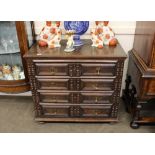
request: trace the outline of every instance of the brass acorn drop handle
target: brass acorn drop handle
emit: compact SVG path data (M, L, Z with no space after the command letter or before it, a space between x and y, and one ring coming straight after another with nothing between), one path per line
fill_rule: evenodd
M54 82L49 83L53 86L54 84L55 86L55 82Z
M101 68L99 67L96 68L97 75L100 75L100 72Z
M57 110L56 109L53 113L55 116L57 114Z
M98 97L95 98L95 103L99 102L98 101Z
M56 74L55 73L55 69L52 67L50 70L52 75Z
M57 102L57 97L53 96L52 98L53 102Z
M95 111L95 115L98 115L98 111L96 109Z
M98 88L98 84L95 84L94 87L97 91Z

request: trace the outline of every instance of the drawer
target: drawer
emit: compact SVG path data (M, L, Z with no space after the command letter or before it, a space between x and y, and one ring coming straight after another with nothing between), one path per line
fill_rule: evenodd
M66 104L70 103L69 99L70 93L64 92L58 93L60 92L54 93L56 92L52 93L42 93L42 91L39 95L40 101L42 104L47 104L45 103L54 104L63 104L61 103Z
M56 105L63 104L87 104L85 105L92 104L112 104L113 94L113 92L108 92L96 93L92 92L88 93L84 92L60 92L54 93L56 92L46 93L40 92L39 97L40 95L40 104L43 105L47 105L58 104Z
M43 114L44 115L50 117L50 116L53 117L69 117L69 107L67 106L42 106Z
M68 64L66 63L35 63L36 71L36 75L43 76L47 75L48 76L68 76Z
M47 116L56 117L89 117L87 118L94 117L109 117L111 112L111 106L42 106L43 111L43 115Z
M68 89L69 84L68 86L69 82L69 79L40 79L42 78L38 79L39 78L36 79L37 83L38 89L43 90L68 90L69 88Z
M115 85L114 80L116 79L81 79L81 90L88 91L110 91L114 89L114 83Z
M113 94L115 92L111 91L106 91L104 92L99 92L101 93L96 92L92 93L87 92L81 93L81 96L82 104L112 104Z
M82 64L82 76L115 76L116 74L116 63L85 63L87 64Z
M116 72L116 63L92 63L71 63L67 62L69 63L35 63L36 71L36 75L41 76L68 76L72 77L89 76L115 76Z
M66 79L45 79L37 78L37 83L38 89L43 90L74 90L91 91L110 91L114 89L114 81L115 79L83 79L78 78Z
M82 106L82 116L85 117L109 117L111 112L111 106L93 106L95 107L89 106Z

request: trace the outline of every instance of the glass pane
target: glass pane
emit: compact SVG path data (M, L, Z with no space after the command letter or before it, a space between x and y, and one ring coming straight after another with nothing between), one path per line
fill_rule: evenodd
M3 22L0 22L0 80L16 80L25 79L22 63L20 52L17 35L15 22L11 21L12 22L8 21Z
M28 45L28 47L31 47L33 43L33 37L32 33L31 22L30 21L26 21L25 24L26 29L27 33Z

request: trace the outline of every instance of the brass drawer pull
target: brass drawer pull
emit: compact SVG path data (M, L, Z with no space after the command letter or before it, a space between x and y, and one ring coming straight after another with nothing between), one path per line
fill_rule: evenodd
M55 86L55 82L54 82L49 83L53 86L54 84Z
M95 98L95 103L98 103L98 97Z
M57 109L53 110L53 115L56 115L57 114L57 110L55 110Z
M53 102L57 102L57 97L53 96L52 98Z
M100 75L100 72L101 68L99 67L96 68L97 75Z
M94 87L96 90L99 89L98 84L95 84Z
M52 67L50 70L52 75L56 74L55 73L55 69Z

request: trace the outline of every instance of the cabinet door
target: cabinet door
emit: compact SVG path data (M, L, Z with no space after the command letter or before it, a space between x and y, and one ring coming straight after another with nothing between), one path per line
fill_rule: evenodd
M5 92L13 93L22 92L29 90L29 87L26 68L26 64L23 59L23 55L27 51L29 47L26 27L26 23L24 22L6 21L2 21L4 22L0 22L0 91ZM31 35L32 37L32 33L28 35L30 36Z

